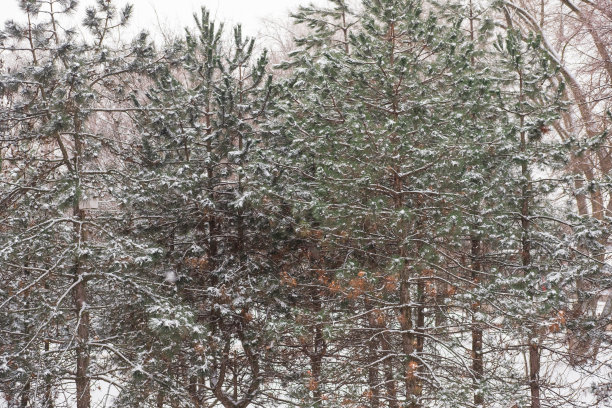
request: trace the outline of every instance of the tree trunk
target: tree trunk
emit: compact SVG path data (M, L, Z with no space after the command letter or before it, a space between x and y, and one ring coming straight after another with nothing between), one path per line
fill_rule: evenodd
M30 397L31 381L28 379L25 384L21 393L20 404L20 408L26 408L28 405L30 400L29 397Z
M397 397L397 390L396 383L394 378L393 369L393 362L391 345L389 340L386 334L381 335L382 340L381 340L383 347L383 355L385 358L384 370L385 380L385 386L388 403L390 408L399 408Z
M160 390L161 391L158 391L156 399L156 408L163 408L164 404L164 401L165 397L164 392Z
M418 304L416 310L416 326L415 330L416 334L416 346L415 351L417 356L422 356L424 349L424 342L425 338L424 334L425 326L425 287L422 275L417 285L417 298ZM419 359L415 357L410 362L412 371L415 371L412 375L412 383L413 387L411 391L412 397L410 408L420 408L422 405L420 401L423 390L423 379L425 372L425 368Z
M483 358L483 331L481 325L476 317L476 313L480 312L480 305L477 301L472 304L472 325L471 329L472 335L472 348L471 352L472 362L472 370L474 389L474 405L481 408L484 404L484 396L481 389L484 371ZM471 253L472 259L471 276L474 288L478 285L480 277L481 266L481 239L475 236L471 236Z
M43 406L46 408L54 408L54 403L52 389L52 378L51 374L45 374L45 383L44 402ZM49 352L50 346L49 340L45 340L44 344L44 348L45 352Z
M529 370L530 376L529 380L531 399L531 408L541 408L540 385L539 373L540 371L540 348L538 342L533 339L530 339L529 352Z
M76 262L74 268L74 275L75 285L73 290L77 321L76 352L76 396L77 408L89 408L91 399L90 394L90 380L88 371L90 358L89 353L89 313L87 310L87 284L84 278L84 272L81 263L80 255L77 253ZM84 242L86 237L82 224L76 224L79 241ZM81 223L84 219L83 211L78 211L78 202L75 209L76 215Z
M521 176L524 181L521 188L521 227L522 231L521 244L521 257L523 269L523 274L528 275L532 266L532 262L531 251L532 247L531 238L531 213L530 202L532 194L532 188L531 177L527 161L523 160L521 166ZM531 398L531 408L540 408L541 405L539 373L540 369L540 351L538 342L533 340L537 334L537 326L533 325L530 335L529 344L529 382ZM520 150L522 154L526 154L527 150L527 133L523 130L520 133ZM524 103L523 86L523 76L519 70L520 103ZM521 112L520 121L521 129L523 129L525 124L525 116Z
M415 370L414 352L415 340L412 322L412 312L411 305L410 290L407 276L403 276L400 285L400 301L401 305L400 314L400 326L402 333L402 349L404 356L404 374L406 398L410 399L414 388Z
M312 386L312 391L314 402L314 407L316 408L321 406L322 398L321 384L322 362L324 347L324 341L322 333L321 325L318 323L315 329L314 350L310 357L312 378L313 383Z
M79 252L88 239L85 223L85 211L79 208L81 196L76 196L73 211L73 215L77 221L74 225L74 237L76 249L75 263L73 269L74 286L73 294L77 323L76 350L76 408L89 408L91 404L89 368L90 357L89 342L90 319L87 303L87 282L82 263L83 257ZM74 140L74 146L75 152L73 166L78 185L77 188L81 188L81 165L82 149L80 136L81 128L81 121L75 113L73 120L75 133Z
M378 363L377 362L379 357L377 347L378 349L378 341L374 338L369 340L367 345L368 347L368 358L369 362L368 369L368 379L370 406L372 408L379 408L380 404L379 371Z

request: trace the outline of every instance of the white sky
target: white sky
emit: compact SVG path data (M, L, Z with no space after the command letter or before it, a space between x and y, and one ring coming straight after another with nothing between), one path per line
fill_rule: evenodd
M159 26L179 33L184 26L192 25L193 13L199 11L201 6L206 6L217 21L225 21L227 26L241 22L247 35L256 35L264 19L286 20L290 10L296 9L300 5L305 5L313 2L319 4L324 3L324 0L130 0L112 0L121 7L128 2L134 5L134 13L131 26L135 29L146 29L152 33L159 32ZM19 19L21 13L18 7L18 0L0 0L0 25L3 26L5 21L12 18ZM79 0L79 8L81 12L87 5L93 4L95 0Z

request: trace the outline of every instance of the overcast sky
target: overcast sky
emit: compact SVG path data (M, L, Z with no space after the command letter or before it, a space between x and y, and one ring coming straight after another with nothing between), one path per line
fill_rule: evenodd
M114 0L118 6L122 6L128 2L135 6L132 24L133 28L145 28L152 32L159 31L158 27L179 31L185 26L192 24L192 15L203 6L208 8L216 19L232 23L242 23L245 30L249 35L256 35L263 19L286 19L289 11L295 9L299 5L313 2L321 4L325 0L133 0L129 1L123 0ZM19 16L18 0L0 0L0 21L3 25L4 21ZM79 0L81 11L86 5L94 3L94 0Z

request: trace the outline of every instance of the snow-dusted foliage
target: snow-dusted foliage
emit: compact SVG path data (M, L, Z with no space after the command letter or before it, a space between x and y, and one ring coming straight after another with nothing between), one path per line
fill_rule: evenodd
M0 266L2 273L0 308L2 327L2 391L8 403L23 406L51 406L56 399L81 407L89 406L94 380L112 380L117 368L108 364L103 351L115 348L112 338L120 335L115 329L126 322L112 317L124 313L140 290L136 272L155 258L156 251L138 244L130 237L122 234L123 223L117 212L99 205L99 200L112 201L117 168L113 151L124 142L106 129L107 124L118 123L112 112L121 110L123 73L134 71L139 64L146 65L151 49L137 43L115 48L112 34L127 22L131 12L130 6L119 11L111 2L100 1L88 10L84 25L89 31L86 40L80 40L64 15L74 12L75 1L21 1L22 17L6 23L2 36L3 57L6 63L0 80L3 104L0 117L2 123L0 213ZM72 390L67 397L61 391L66 389Z
M269 296L278 280L275 267L270 257L275 250L272 224L264 203L262 167L256 160L261 144L259 122L265 120L270 102L271 78L266 72L267 55L253 56L254 40L243 37L240 25L234 28L231 44L225 42L223 26L211 21L207 10L196 16L195 30L188 30L184 39L168 46L164 53L165 62L150 74L150 84L131 95L136 111L135 122L141 136L133 141L136 153L128 167L130 188L122 190L121 201L129 210L133 235L144 241L155 242L163 248L163 256L149 271L151 279L166 280L167 296L172 296L176 311L168 304L147 306L149 332L143 334L140 342L154 342L159 333L167 333L173 341L150 348L142 365L149 371L169 373L167 380L177 384L177 392L152 393L147 389L154 385L149 378L134 378L133 392L121 396L121 405L132 406L135 397L140 401L179 403L186 395L195 406L217 400L226 407L245 407L258 399L263 372L263 357L270 339L270 307L274 305ZM160 361L156 354L169 347L173 353L163 352L168 358ZM150 311L165 310L166 317L154 317ZM172 313L184 316L173 320Z
M144 33L124 43L117 31L127 24L133 8L102 0L87 8L81 27L70 28L76 0L21 0L22 15L0 33L0 407L337 407L590 407L610 404L609 323L612 301L596 305L611 285L607 264L605 220L574 214L567 192L576 190L574 162L588 142L557 138L552 129L568 106L558 67L540 36L515 27L507 2L495 2L491 8L415 0L331 0L327 7L302 6L292 16L306 34L295 40L296 48L280 66L269 67L267 52L258 53L254 38L245 38L239 25L228 31L203 8L185 34L157 49Z

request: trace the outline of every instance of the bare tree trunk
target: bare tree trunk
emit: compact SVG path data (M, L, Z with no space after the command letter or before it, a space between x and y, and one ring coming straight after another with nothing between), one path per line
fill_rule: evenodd
M26 408L28 405L30 401L30 395L31 383L30 379L28 379L25 384L21 393L20 404L20 408Z
M89 353L89 313L87 310L87 283L84 277L84 272L81 263L80 257L77 253L77 257L74 269L74 275L75 285L73 291L77 322L76 351L76 396L77 408L89 408L91 399L90 394L90 380L88 371L90 358ZM78 237L84 241L85 234L81 224L76 224ZM81 223L84 219L84 213L78 210L78 204L77 202L76 215Z
M416 355L423 356L425 335L425 287L422 275L417 285L417 298L418 304L416 310L416 326L415 330L416 334ZM419 359L414 358L411 362L414 373L412 380L413 387L411 391L413 400L409 408L420 408L422 405L420 401L423 391L423 379L425 372L425 368Z
M530 339L529 352L529 372L530 376L529 381L530 386L531 402L531 408L541 408L540 383L540 379L539 375L540 371L540 348L538 342L533 339Z
M327 344L323 335L323 323L316 323L312 335L312 344L303 344L303 352L308 356L310 363L310 382L308 387L312 394L313 402L313 407L321 407L323 394L321 387L323 363L323 359L327 351ZM317 292L312 292L313 302L313 314L318 315L322 309L322 304Z
M383 347L384 365L385 386L386 392L389 408L399 408L397 397L397 389L396 382L394 378L393 369L393 365L392 350L390 342L386 334L381 334L381 342Z
M381 403L380 361L381 355L379 351L381 341L380 338L383 326L372 309L370 302L366 298L365 303L365 308L369 310L368 317L368 325L371 330L369 333L370 337L366 343L368 352L368 380L370 407L373 408L379 408Z
M212 127L210 109L210 103L208 103L206 109L206 132L207 136L206 149L209 157L207 167L206 165L209 192L214 197L211 197L213 202L215 193L214 188L214 171L213 162L211 158L213 150L212 143ZM216 215L213 210L208 213L207 216L208 231L209 261L211 266L211 270L214 270L216 266L217 246L216 236L217 232ZM217 281L216 274L212 274L213 285L216 285Z
M44 402L43 406L46 408L53 408L54 404L52 388L52 377L50 373L45 375L45 383ZM44 349L47 353L50 349L50 345L49 340L45 340L44 345Z
M410 400L414 387L414 380L416 372L416 363L414 359L415 338L413 328L410 290L407 276L403 276L400 285L400 326L402 333L402 349L404 356L404 375L406 398ZM404 272L405 275L408 273Z
M322 359L325 352L325 341L323 337L322 324L317 324L315 328L314 339L314 349L310 356L312 379L314 382L312 389L314 403L313 407L320 407L322 402L321 378L322 374Z
M368 371L368 379L370 406L372 408L379 408L380 404L380 387L379 369L377 361L379 357L378 352L378 342L376 338L373 338L368 341L368 358L369 362Z
M25 383L21 392L20 405L21 408L26 408L30 401L31 378L27 378ZM26 323L24 328L24 332L27 336L30 332L30 323ZM25 262L24 269L25 274L29 279L29 269L28 271L29 262ZM29 298L26 302L26 309L30 309L30 303Z
M471 329L472 335L472 347L471 351L472 363L472 369L474 389L474 405L481 408L484 404L484 396L481 389L484 375L483 352L483 331L481 325L475 315L480 311L480 305L475 302L472 306L472 325ZM482 267L481 260L482 250L480 237L475 236L471 236L471 255L472 259L471 276L474 287L478 285L480 277L480 272Z
M156 408L163 408L164 404L165 395L163 391L161 390L159 391L158 391L156 399Z
M74 286L73 294L77 323L76 348L76 398L77 408L89 408L91 404L89 368L90 357L89 344L89 335L90 325L89 312L87 308L87 282L82 263L83 257L80 253L81 247L88 239L85 223L85 212L79 208L81 197L77 196L74 204L73 213L75 218L74 231L74 237L76 249L75 263L73 269ZM75 153L73 166L80 189L80 176L82 148L80 139L81 125L80 120L75 113L73 121L75 131L74 142Z
M480 306L478 302L472 303L472 318L471 331L472 339L471 352L472 364L473 386L473 399L475 407L480 407L484 405L484 396L481 389L482 385L484 365L483 364L483 330L475 315L480 311ZM478 286L480 277L482 249L480 237L473 234L470 238L471 244L471 278L474 289ZM475 19L473 5L473 1L469 0L469 13L470 35L471 42L475 40L475 30L474 23ZM473 55L471 58L471 64L475 66L475 60Z
M200 408L201 406L200 400L198 394L198 377L196 376L192 376L189 380L188 392L191 400L195 408Z

